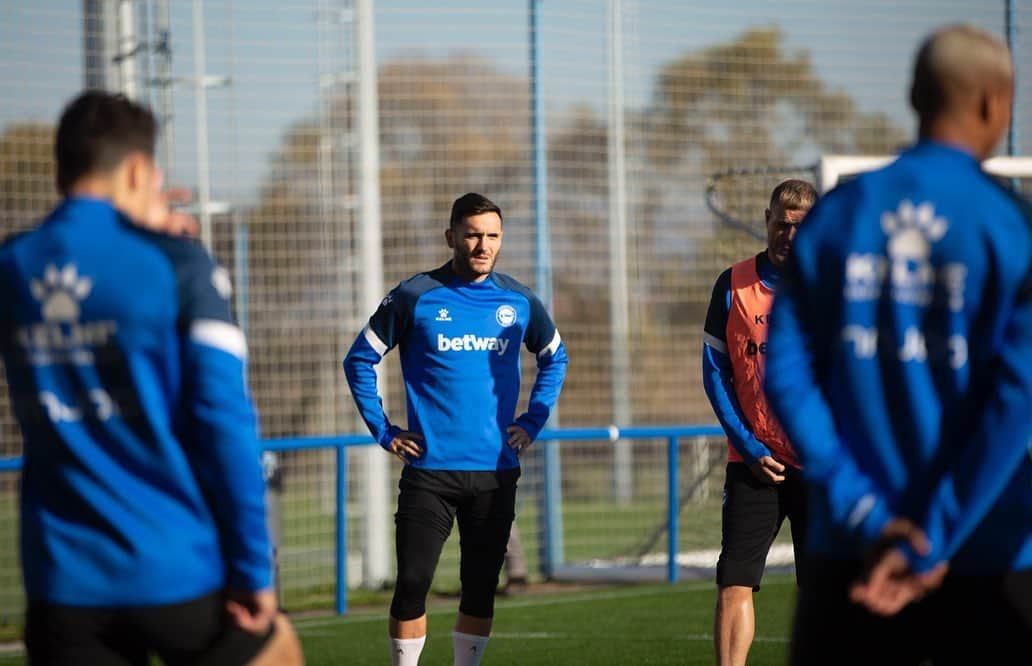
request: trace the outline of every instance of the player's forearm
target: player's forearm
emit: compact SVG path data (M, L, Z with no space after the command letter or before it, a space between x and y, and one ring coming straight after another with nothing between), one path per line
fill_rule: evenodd
M343 362L344 371L353 399L362 418L373 437L384 447L399 429L391 424L383 408L383 404L378 392L375 366L382 358L377 350L373 349L364 336L360 335L353 344Z
M535 439L547 421L558 399L564 382L568 364L568 360L564 345L560 344L554 353L539 356L537 361L538 367L537 376L529 398L527 411L516 419L516 423L526 431L531 439Z
M731 444L747 464L753 464L761 457L770 455L770 450L756 438L746 424L745 419L732 384L732 368L726 355L714 349L709 344L704 344L702 365L703 371L703 387L718 420L721 424Z
M255 413L244 383L243 361L223 352L191 344L187 354L192 384L188 390L191 427L186 444L197 478L206 491L218 527L227 561L228 585L242 589L259 590L269 586L271 578L271 548L267 532L262 471Z

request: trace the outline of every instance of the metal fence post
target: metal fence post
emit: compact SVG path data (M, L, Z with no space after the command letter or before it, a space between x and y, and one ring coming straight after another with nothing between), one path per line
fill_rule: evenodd
M345 445L339 443L336 447L336 578L336 614L345 615L347 608L347 559L346 536L346 465L347 449Z
M679 536L678 531L679 504L678 491L678 476L679 460L678 437L672 435L668 440L668 570L667 574L668 582L675 583L678 579L678 565L677 561Z

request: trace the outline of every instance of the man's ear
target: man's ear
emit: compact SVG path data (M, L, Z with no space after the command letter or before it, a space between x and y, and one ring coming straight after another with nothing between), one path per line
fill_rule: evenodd
M1013 98L1013 93L1005 89L995 91L989 96L990 100L989 104L992 115L992 121L1001 127L1005 128L1011 122L1013 122L1012 114Z
M977 112L979 119L983 125L989 124L992 120L994 113L994 105L993 96L987 88L983 87L978 94Z
M771 219L772 212L770 208L766 208L764 213L765 219L765 226L769 226Z
M455 249L455 239L453 229L449 228L445 230L445 237L447 245L451 249Z
M137 152L133 152L126 156L122 165L124 169L127 187L131 191L137 191L143 187L151 187L151 168L150 160L141 153Z

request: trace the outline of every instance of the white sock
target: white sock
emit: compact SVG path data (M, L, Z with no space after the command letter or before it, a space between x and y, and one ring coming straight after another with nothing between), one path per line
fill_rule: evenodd
M489 636L483 636L464 633L456 631L453 634L454 660L454 666L479 666L489 638Z
M418 664L420 655L426 640L426 635L418 638L404 639L390 638L391 650L391 660L392 666L417 666Z

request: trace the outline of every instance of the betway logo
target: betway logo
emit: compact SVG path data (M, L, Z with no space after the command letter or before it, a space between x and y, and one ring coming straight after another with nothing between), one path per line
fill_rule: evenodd
M495 337L482 337L469 334L459 337L449 337L439 333L437 339L437 350L442 351L497 351L499 356L503 355L509 345L509 340Z

